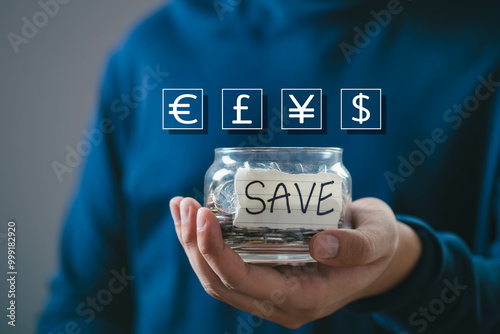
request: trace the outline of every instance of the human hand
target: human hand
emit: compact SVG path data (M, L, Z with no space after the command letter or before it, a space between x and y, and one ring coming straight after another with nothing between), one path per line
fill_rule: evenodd
M409 274L416 264L421 254L421 243L419 238L411 228L397 221L390 207L380 200L373 198L366 198L355 201L349 207L349 215L353 229L341 229L324 231L314 236L309 247L311 255L319 263L313 263L302 266L282 266L272 267L245 263L236 252L224 244L219 223L214 214L208 208L203 208L192 198L175 197L171 200L170 205L177 235L199 280L204 288L210 295L239 309L290 328L297 328L308 322L330 315L349 303L362 298L377 295L389 290L399 283Z

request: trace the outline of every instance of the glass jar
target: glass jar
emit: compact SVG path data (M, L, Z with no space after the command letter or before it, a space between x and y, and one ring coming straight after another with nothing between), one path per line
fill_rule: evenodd
M262 148L215 148L215 158L205 177L205 205L218 217L225 243L238 253L246 262L257 263L296 264L314 261L309 253L309 241L318 232L329 229L348 228L345 217L351 198L352 187L350 174L342 162L342 148L336 148L276 147Z

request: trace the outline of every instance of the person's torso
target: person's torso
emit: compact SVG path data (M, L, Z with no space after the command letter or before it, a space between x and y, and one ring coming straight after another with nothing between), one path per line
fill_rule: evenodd
M331 146L344 148L344 163L352 175L354 199L368 196L381 198L389 204L397 214L410 214L425 220L436 229L455 232L472 245L477 221L492 120L499 107L492 94L498 87L488 82L491 77L499 79L500 40L486 14L468 15L468 9L458 8L452 13L408 2L402 3L402 11L390 16L390 22L356 43L357 27L364 31L370 21L378 22L370 11L387 10L387 3L381 2L339 9L291 9L282 4L283 13L269 5L242 3L219 16L212 4L198 7L187 4L174 4L159 12L136 31L123 52L125 69L134 75L124 86L140 85L145 67L158 68L169 73L126 120L128 132L121 156L133 271L136 276L137 331L147 333L169 332L190 333L201 326L210 327L213 333L273 333L286 332L285 328L249 316L209 297L198 282L177 240L168 208L169 200L176 195L196 197L202 203L204 174L213 161L215 147L262 146ZM208 116L207 128L204 133L174 133L162 129L162 88L203 88ZM265 96L266 130L235 134L221 128L221 92L222 88L262 88ZM370 133L340 130L340 92L342 88L382 88L384 130ZM321 88L324 98L323 131L281 131L281 88ZM368 316L361 316L365 321L348 321L354 317L343 311L297 331L304 332L341 328L349 332L377 332ZM356 47L356 51L347 55L340 45Z

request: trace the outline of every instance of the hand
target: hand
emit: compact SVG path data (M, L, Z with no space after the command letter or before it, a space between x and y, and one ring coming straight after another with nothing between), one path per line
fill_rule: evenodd
M275 267L249 264L244 262L237 253L224 244L219 223L214 214L208 208L201 208L200 204L191 198L176 197L171 200L170 205L177 235L199 280L204 288L210 295L239 309L290 328L297 328L308 322L330 315L349 303L364 297L377 295L389 290L402 281L412 270L420 257L421 249L420 239L410 227L397 221L390 207L380 200L373 198L366 198L355 201L350 206L348 214L354 229L341 229L324 231L314 236L309 247L312 257L318 262L302 266L279 266Z

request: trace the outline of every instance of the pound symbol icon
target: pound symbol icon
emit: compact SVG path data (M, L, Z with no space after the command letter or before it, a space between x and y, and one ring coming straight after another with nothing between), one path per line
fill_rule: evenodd
M232 120L232 124L252 124L252 120L242 120L241 117L241 111L244 110L248 110L248 106L243 106L241 105L242 101L240 101L244 98L245 99L250 99L250 96L246 94L242 94L238 96L237 101L237 105L233 107L237 114L236 120Z

